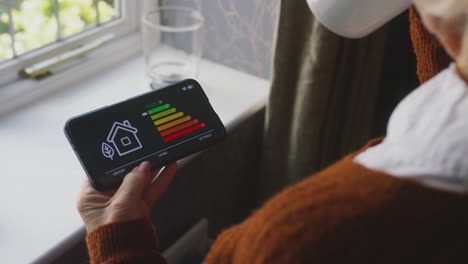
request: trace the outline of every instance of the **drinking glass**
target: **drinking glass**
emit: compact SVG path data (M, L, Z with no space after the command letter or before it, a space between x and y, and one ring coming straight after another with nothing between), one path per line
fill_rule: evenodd
M142 21L143 25L142 42L147 75L152 79L152 89L173 83L188 78L197 78L199 71L199 66L202 49L202 30L204 20L200 12L195 9L177 6L162 6L144 14Z

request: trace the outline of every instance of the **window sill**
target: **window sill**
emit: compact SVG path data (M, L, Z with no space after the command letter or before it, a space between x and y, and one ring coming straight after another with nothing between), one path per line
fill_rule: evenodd
M0 87L0 117L20 108L25 105L33 103L39 99L72 86L84 79L88 79L96 74L120 64L129 59L141 53L139 33L134 33L116 40L92 52L70 62L59 71L41 80L27 79L23 79L4 86Z
M0 193L0 207L4 216L1 223L2 233L0 252L5 263L47 262L57 256L83 238L85 232L80 218L75 208L75 200L85 174L63 134L63 126L69 117L149 91L149 80L144 73L143 57L136 57L105 73L95 76L53 95L49 95L60 88L60 79L49 81L56 89L49 88L48 97L20 110L0 117L0 137L3 183L6 188ZM266 102L269 90L269 82L264 80L209 61L201 61L201 75L198 79L204 88L214 108L229 131L233 127L251 114L262 108ZM189 158L181 163L190 162Z

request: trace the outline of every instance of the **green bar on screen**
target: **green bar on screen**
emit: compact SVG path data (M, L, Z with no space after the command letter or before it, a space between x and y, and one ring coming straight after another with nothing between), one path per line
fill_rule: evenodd
M160 111L168 109L170 106L170 104L166 104L149 110L147 111L149 115L151 115L155 113L160 112Z

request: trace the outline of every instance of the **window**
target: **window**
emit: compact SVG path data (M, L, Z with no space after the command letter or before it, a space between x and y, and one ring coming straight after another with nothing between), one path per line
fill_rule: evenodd
M132 0L0 0L0 77L0 86L13 82L19 79L18 73L24 68L33 64L63 53L90 42L103 35L112 33L114 37L112 41L137 30L138 26L138 1Z

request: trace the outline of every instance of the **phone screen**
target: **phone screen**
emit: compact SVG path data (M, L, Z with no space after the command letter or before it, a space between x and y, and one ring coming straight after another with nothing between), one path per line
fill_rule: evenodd
M225 136L225 128L210 104L200 85L194 80L186 80L159 90L150 92L98 110L72 118L66 124L65 131L69 140L94 187L101 190L110 188L120 184L124 176L145 160L150 161L153 167L158 167L189 155L204 148Z

